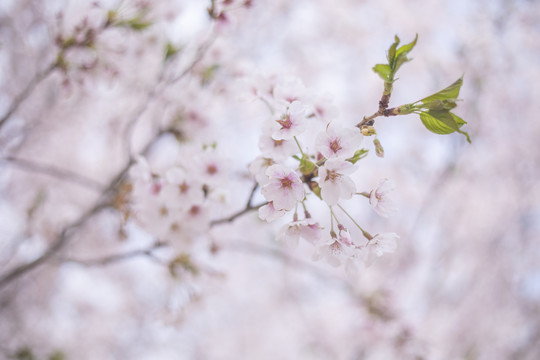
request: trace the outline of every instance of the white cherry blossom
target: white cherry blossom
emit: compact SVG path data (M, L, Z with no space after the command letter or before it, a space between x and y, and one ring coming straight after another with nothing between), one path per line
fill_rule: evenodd
M269 179L268 183L262 187L261 192L267 201L273 201L273 206L279 210L290 210L295 206L297 202L303 200L305 193L304 186L298 175L292 170L280 164L276 164L269 167L266 172Z
M259 218L268 222L271 222L279 218L284 215L287 211L285 210L275 210L272 200L265 205L259 208L258 212L259 216Z
M295 101L290 104L285 113L281 115L279 119L272 120L272 131L271 135L274 140L290 140L294 137L302 133L306 128L305 109L301 102Z
M319 168L319 183L321 190L321 197L328 205L336 205L340 199L350 199L355 191L356 193L356 187L353 181L348 175L354 171L353 163L337 158L328 159L323 166Z
M249 172L254 176L259 185L264 186L269 180L267 174L266 176L266 172L267 168L277 163L273 159L263 156L259 156L249 164L248 167Z
M273 94L275 99L279 102L292 103L299 100L301 101L305 101L307 97L307 89L298 77L287 76L279 79L274 89Z
M369 241L367 245L371 252L375 253L377 256L381 256L385 253L391 253L395 251L397 247L397 242L396 240L400 237L395 233L385 233L381 234L377 234Z
M259 141L259 147L263 155L270 158L280 161L282 161L298 152L299 150L297 146L294 142L294 140L275 140L270 134L263 133Z
M379 215L386 218L391 214L396 212L397 208L394 201L388 194L396 188L394 182L388 179L382 179L378 185L375 189L371 191L369 201L375 212Z
M299 239L302 238L307 241L314 245L318 243L320 239L321 235L321 231L322 227L312 218L307 219L294 221L283 226L278 233L277 240L284 243L288 246L294 248L298 246Z
M322 132L317 136L315 144L315 149L327 158L334 158L338 157L343 158L348 158L354 155L355 151L359 149L362 139L362 133L356 128L346 128L330 123L327 127L325 132Z

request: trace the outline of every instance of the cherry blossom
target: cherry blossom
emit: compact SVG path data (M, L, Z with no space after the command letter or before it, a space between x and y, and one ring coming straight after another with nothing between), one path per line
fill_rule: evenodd
M318 247L317 252L313 255L313 259L317 261L318 260L323 259L328 262L331 266L336 267L340 266L346 260L352 257L356 251L356 249L351 242L349 242L350 239L346 235L338 237L332 230L329 237L326 241L324 245Z
M397 242L396 240L400 238L396 233L384 233L382 234L377 234L369 241L367 245L371 252L375 253L379 257L386 253L391 253L395 251L397 247Z
M342 159L336 158L328 159L325 163L319 170L319 182L321 190L321 198L329 205L336 205L340 199L350 199L356 190L356 187L352 179L347 175L352 173L355 169L353 164Z
M315 95L312 103L313 109L313 113L316 117L318 119L327 121L336 118L338 114L338 108L333 104L332 100L332 96L327 94L321 95Z
M277 163L273 159L263 156L259 156L249 164L248 167L249 172L254 176L259 185L265 185L269 180L266 173L267 168Z
M305 109L301 102L297 101L293 101L284 113L278 120L273 120L272 127L272 138L275 140L291 140L295 136L299 135L306 129Z
M321 235L321 226L313 219L309 218L307 219L294 221L283 226L278 233L276 239L279 241L284 243L288 246L294 248L298 246L299 239L302 238L314 245L318 243L320 239Z
M361 132L355 128L344 128L338 125L334 125L334 123L330 123L327 127L325 132L321 132L316 139L315 149L327 158L336 158L334 157L348 158L354 155L355 151L359 149L362 138Z
M290 76L281 78L275 87L273 93L274 97L278 102L281 101L287 103L293 103L297 101L307 101L307 89L298 77L288 77Z
M261 188L261 192L267 201L273 201L273 206L279 210L290 210L295 206L297 202L303 200L305 193L304 186L298 175L292 170L280 164L270 166L265 173L269 178L269 182Z
M259 147L263 155L279 161L281 161L298 152L298 148L294 141L290 140L276 140L269 135L264 132L259 141Z
M287 211L285 210L277 210L275 209L272 201L271 201L259 208L258 213L260 218L268 222L271 222L279 218L284 215Z
M381 216L387 218L390 214L395 213L397 209L393 199L388 196L388 194L395 189L395 183L388 179L382 179L376 188L372 190L370 194L369 201L375 212Z

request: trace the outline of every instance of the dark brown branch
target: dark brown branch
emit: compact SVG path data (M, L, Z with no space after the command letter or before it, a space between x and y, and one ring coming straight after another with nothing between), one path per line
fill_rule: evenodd
M25 159L18 158L13 156L9 156L1 158L0 161L5 161L23 170L31 172L45 175L64 181L70 182L90 189L96 191L102 191L105 187L105 186L92 179L86 177L72 171L51 165L47 165Z

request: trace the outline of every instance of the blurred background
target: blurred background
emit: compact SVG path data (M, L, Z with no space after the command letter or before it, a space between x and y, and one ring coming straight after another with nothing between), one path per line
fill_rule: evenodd
M62 1L3 0L0 4L0 300L0 357L11 359L536 359L540 358L540 135L540 4L536 1L299 0L295 1ZM442 89L464 75L457 114L469 123L464 128L472 137L471 145L459 134L440 136L427 132L416 115L376 119L376 129L386 152L384 160L371 155L362 161L356 178L359 188L369 189L382 178L391 178L398 185L394 195L400 211L389 219L378 218L365 203L346 202L348 209L374 233L394 231L400 235L397 252L382 257L352 277L325 264L312 262L309 248L284 249L273 241L278 225L261 224L254 211L211 229L190 248L199 270L172 277L169 259L175 249L162 248L153 236L126 218L125 178L135 154L144 153L158 169L182 152L177 133L160 133L181 114L188 119L175 128L187 139L217 143L220 154L230 159L231 172L222 207L215 210L214 219L243 208L252 185L246 165L258 155L257 141L268 112L264 104L242 100L244 79L277 73L295 75L316 92L331 94L343 125L351 126L377 110L383 83L370 68L385 61L385 53L396 34L407 44L418 34L418 42L395 82L390 107L410 103Z

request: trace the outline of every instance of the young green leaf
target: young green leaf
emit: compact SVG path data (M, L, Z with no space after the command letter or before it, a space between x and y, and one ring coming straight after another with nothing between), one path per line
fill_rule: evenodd
M463 77L461 77L452 84L446 88L432 95L427 97L420 100L419 101L425 104L431 102L435 100L439 100L456 99L459 95L460 89L463 83Z
M401 46L401 47L397 49L392 67L393 72L395 73L398 71L402 64L410 60L407 56L408 54L416 44L418 38L417 34L415 38L411 43Z
M367 156L369 150L365 149L359 149L361 150L357 150L351 158L347 159L347 161L352 162L350 163L354 164L359 160Z
M450 110L456 107L457 106L456 101L457 100L451 99L445 99L443 100L436 100L430 101L421 105L420 104L420 108L430 110Z
M389 65L385 64L378 64L373 67L373 71L379 75L382 79L386 81L389 80L389 76L391 72L391 69Z
M402 54L407 54L413 49L417 42L418 36L418 34L416 34L415 38L411 43L401 46L396 52L396 57L400 56Z
M429 111L420 113L420 118L425 127L429 130L435 133L440 134L449 134L455 132L461 133L466 136L468 142L471 142L469 135L465 132L460 129L466 122L462 119L456 115L447 110L429 110Z
M394 67L394 61L395 59L397 46L399 45L400 41L399 37L396 34L395 36L395 40L393 44L390 47L387 53L387 58L389 66L393 69Z

